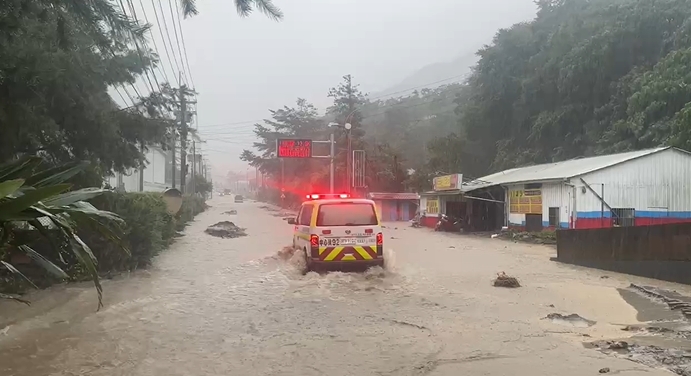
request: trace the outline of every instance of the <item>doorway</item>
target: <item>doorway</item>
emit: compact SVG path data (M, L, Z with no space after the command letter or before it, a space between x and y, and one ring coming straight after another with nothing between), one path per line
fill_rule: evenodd
M525 230L528 232L539 232L543 231L542 216L541 214L525 214Z

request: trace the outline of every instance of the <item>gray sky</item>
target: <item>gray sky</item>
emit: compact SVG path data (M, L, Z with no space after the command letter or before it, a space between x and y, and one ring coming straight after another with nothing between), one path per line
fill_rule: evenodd
M224 176L229 169L244 171L247 167L238 157L242 149L251 147L253 122L267 117L268 110L294 104L297 97L306 98L322 110L330 104L326 94L329 88L337 85L344 74L352 74L364 92L375 92L393 85L425 65L448 60L475 50L489 42L497 30L534 17L535 7L531 0L273 0L285 13L284 21L274 22L258 12L247 18L239 18L232 0L197 0L200 15L181 21L192 75L198 94L198 125L203 138L209 141L203 146L212 164L215 176ZM150 2L143 1L163 65L170 77L173 73L166 55ZM167 1L164 8L172 41L176 43Z

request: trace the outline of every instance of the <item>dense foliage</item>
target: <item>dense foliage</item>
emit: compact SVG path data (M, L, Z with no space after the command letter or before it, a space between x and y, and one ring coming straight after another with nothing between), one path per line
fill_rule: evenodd
M463 141L470 144L474 167L465 166L476 175L521 165L567 159L581 156L667 145L673 145L689 148L691 77L688 69L691 56L691 7L687 0L540 0L538 14L533 22L518 24L497 33L492 44L479 51L480 60L468 84L469 98L458 105L462 116L458 133L467 136Z
M75 163L48 169L39 169L43 159L36 157L26 157L0 165L0 270L20 277L32 284L34 283L20 271L15 262L32 263L59 279L71 278L66 269L78 266L84 275L92 279L98 292L100 307L101 301L101 287L97 270L97 260L90 246L81 238L79 229L87 230L101 238L106 243L112 244L115 252L122 254L128 254L126 246L121 242L123 222L122 218L111 212L99 210L86 201L101 195L105 191L91 188L70 191L71 185L65 182L89 166L85 163ZM43 239L43 247L35 242Z

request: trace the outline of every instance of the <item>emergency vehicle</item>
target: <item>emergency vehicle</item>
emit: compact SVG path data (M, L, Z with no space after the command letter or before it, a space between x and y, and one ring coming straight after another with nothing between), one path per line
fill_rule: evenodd
M365 268L384 265L383 244L383 232L375 204L372 200L356 198L352 198L347 194L311 194L306 196L307 200L303 202L297 217L288 219L288 223L294 225L293 246L299 251L304 252L309 270L339 270L352 267Z

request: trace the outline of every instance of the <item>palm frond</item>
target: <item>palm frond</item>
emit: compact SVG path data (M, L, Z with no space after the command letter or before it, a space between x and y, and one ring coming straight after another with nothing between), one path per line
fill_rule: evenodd
M257 9L273 20L278 21L283 18L283 14L281 10L277 6L273 4L272 0L253 0L254 3Z

